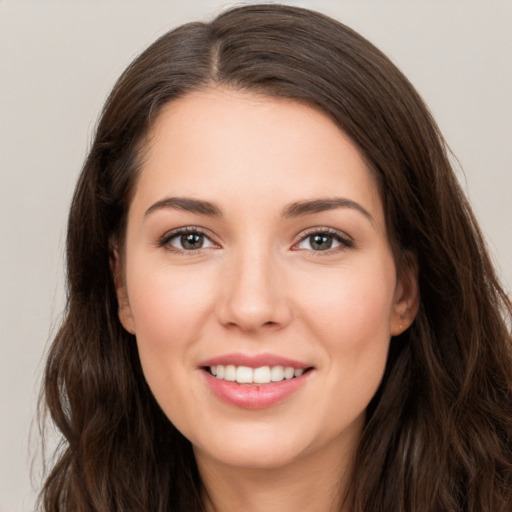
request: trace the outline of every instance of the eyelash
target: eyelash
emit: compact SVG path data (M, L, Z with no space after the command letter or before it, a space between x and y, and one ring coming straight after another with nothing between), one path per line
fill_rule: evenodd
M208 235L204 229L196 226L188 226L173 230L164 234L158 241L158 246L163 248L171 252L179 254L190 255L196 254L205 248L194 249L192 250L181 249L174 247L169 244L172 240L181 236L189 234L197 234L202 236L213 244L218 245L213 242L212 237Z
M321 256L325 254L331 255L354 247L354 243L351 238L332 228L320 227L312 228L301 234L300 239L292 245L291 250L296 251L305 250L316 256ZM198 234L202 236L212 244L218 246L207 233L205 229L195 226L188 226L173 230L164 234L158 241L158 247L161 247L171 252L181 255L195 255L201 251L209 248L190 249L190 250L173 247L170 243L173 239L189 234ZM303 242L314 235L322 235L330 237L340 244L337 248L329 248L325 250L301 249L296 247Z
M299 241L292 246L292 250L298 251L301 250L306 250L315 256L331 255L354 247L354 243L350 236L332 228L322 227L309 228L306 232L301 234ZM298 245L314 235L322 235L330 237L340 244L338 247L315 251L311 249L293 249Z

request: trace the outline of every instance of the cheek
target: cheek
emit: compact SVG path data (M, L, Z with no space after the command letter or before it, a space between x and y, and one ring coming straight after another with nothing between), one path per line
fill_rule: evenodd
M329 412L336 419L333 423L333 430L346 421L363 413L379 386L386 366L390 339L390 323L394 293L394 265L376 262L361 269L352 268L350 272L339 274L339 278L331 279L326 293L317 293L309 307L311 313L308 317L312 327L319 335L318 339L326 355L325 359L329 368L329 379L326 385L326 396L331 397Z
M211 304L213 290L211 278L205 269L192 267L178 269L167 266L145 267L134 262L133 268L143 270L129 274L127 283L130 301L141 358L148 355L160 358L170 352L175 353L198 338Z
M166 267L150 268L134 264L133 269L143 269L139 272L127 273L127 281L139 355L144 375L153 394L162 409L177 428L186 430L190 427L189 420L199 414L195 404L201 403L201 398L194 387L189 387L184 393L184 384L190 377L190 370L194 368L197 341L201 339L207 318L211 309L213 288L211 284L211 276L207 276L204 272L190 268L186 270Z
M390 325L395 286L393 261L377 260L365 265L355 266L330 273L329 278L307 281L298 294L310 322L315 324L315 330L329 340L336 340L335 346L342 350L355 350L368 344L374 344L390 338ZM322 286L317 285L321 282Z
M333 428L346 421L348 417L355 417L362 413L380 385L386 364L391 335L390 326L395 286L395 273L393 259L375 259L364 265L347 267L333 274L322 289L309 282L308 302L304 304L304 315L309 324L309 330L317 333L318 346L324 353L324 361L329 370L329 379L325 386L325 397L336 397L329 407L330 414L337 419Z

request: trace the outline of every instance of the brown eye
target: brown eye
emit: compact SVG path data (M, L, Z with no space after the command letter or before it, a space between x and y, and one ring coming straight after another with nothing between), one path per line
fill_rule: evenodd
M333 244L333 237L329 235L321 234L315 234L308 237L309 239L309 244L311 249L320 251L330 249Z
M188 233L180 236L181 247L186 250L194 250L199 249L203 247L205 237L201 234L197 233Z
M173 251L180 252L178 251L187 252L208 248L217 247L215 243L205 234L201 232L198 228L183 228L163 237L160 242L159 245Z
M305 250L317 252L323 252L331 250L353 247L353 243L351 240L344 237L337 231L333 232L329 231L321 231L311 232L302 238L295 247L300 250Z

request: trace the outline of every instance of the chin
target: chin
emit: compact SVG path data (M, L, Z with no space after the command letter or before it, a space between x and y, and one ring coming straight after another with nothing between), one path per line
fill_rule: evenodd
M304 451L304 447L290 443L286 444L277 442L267 442L241 441L227 442L225 441L223 446L209 446L207 452L194 444L194 452L199 463L203 460L208 460L226 466L242 470L277 469L285 468L300 458Z
M339 425L336 429L320 428L327 422L323 421L309 423L310 428L298 419L278 425L269 421L265 422L261 420L255 424L226 425L221 429L210 430L210 436L196 439L190 436L199 465L203 461L246 470L271 469L283 469L299 462L305 463L309 460L329 460L335 452L340 458L358 444L364 421L364 413L348 425Z

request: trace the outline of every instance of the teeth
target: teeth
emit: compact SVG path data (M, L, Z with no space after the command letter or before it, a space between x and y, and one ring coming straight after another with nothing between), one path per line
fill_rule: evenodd
M236 382L241 383L252 383L253 381L253 369L248 367L243 366L239 366L236 370Z
M224 380L231 381L235 381L236 379L236 367L233 365L229 365L225 366Z
M272 382L276 382L281 381L284 379L284 367L280 366L275 366L271 368L271 378Z
M269 383L271 380L271 371L269 366L263 366L265 367L261 367L254 369L253 375L253 379L254 383L264 384L265 383Z
M286 367L284 371L284 375L285 379L290 379L294 377L294 373L295 369L291 367Z
M209 368L212 375L219 379L244 384L267 384L271 382L278 382L283 380L301 376L305 371L302 369L296 369L292 367L274 366L265 366L254 368L244 366L224 365L214 365Z

